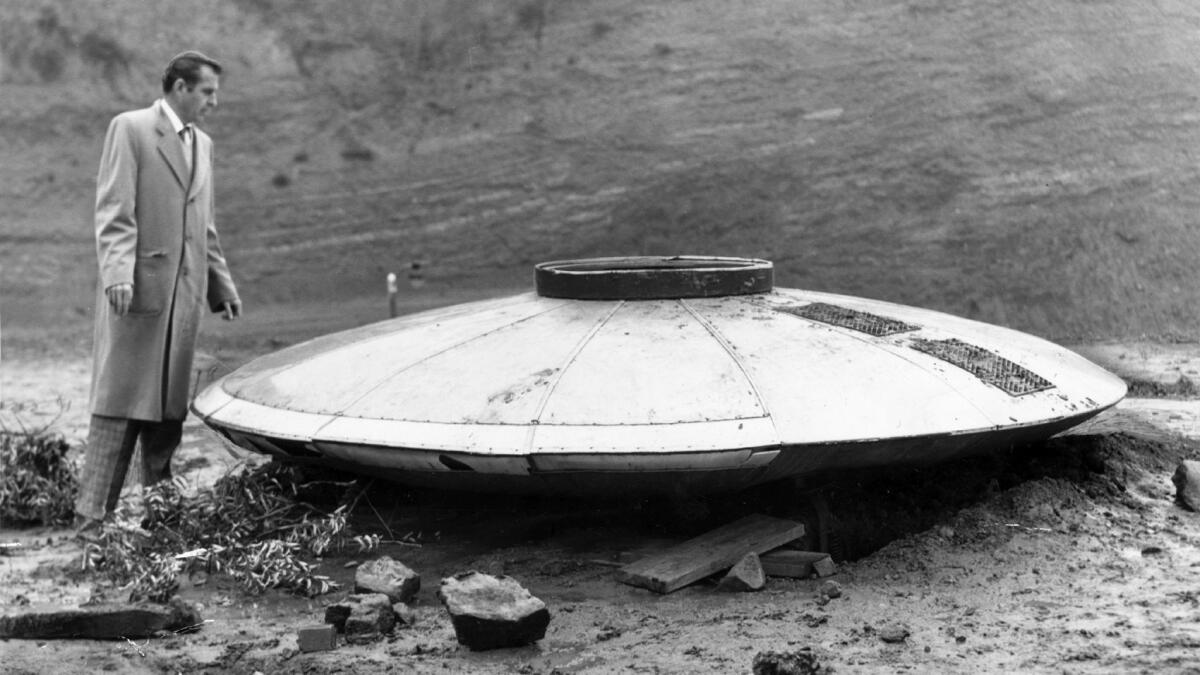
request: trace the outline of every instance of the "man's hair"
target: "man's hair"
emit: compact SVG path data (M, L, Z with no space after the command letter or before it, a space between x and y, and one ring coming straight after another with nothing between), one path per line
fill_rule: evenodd
M166 67L162 79L162 89L164 93L169 93L173 88L176 80L183 79L187 86L192 87L199 82L201 68L206 65L210 67L214 73L219 75L222 69L219 63L207 56L197 51L185 51L172 58Z

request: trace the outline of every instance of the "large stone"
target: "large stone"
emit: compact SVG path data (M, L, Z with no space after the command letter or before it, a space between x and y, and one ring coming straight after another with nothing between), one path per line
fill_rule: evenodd
M1191 511L1200 511L1200 461L1190 460L1184 460L1178 466L1173 476L1172 480L1176 488L1176 500L1179 505Z
M326 606L324 620L325 624L332 624L335 629L338 633L343 633L345 629L345 624L351 613L351 606L346 602Z
M420 589L420 575L402 563L386 555L358 566L355 573L355 593L381 593L387 595L393 603L409 603Z
M532 643L544 637L550 618L545 603L533 596L514 579L506 576L494 576L472 571L441 580L438 596L450 615L459 643L473 650L482 650L520 646Z
M396 617L389 599L387 595L375 593L373 594L354 594L349 596L341 606L348 607L348 614L341 609L331 612L335 606L326 609L326 622L336 625L336 619L345 614L343 629L347 642L354 643L363 643L377 640L384 634L392 631L396 622ZM335 621L329 621L333 617Z
M60 638L106 639L147 638L164 631L179 632L198 627L202 622L198 611L192 605L174 597L169 604L97 605L66 609L56 608L27 608L20 613L0 616L0 638L49 639Z
M721 580L717 586L722 590L735 592L756 591L764 588L766 581L764 570L759 557L756 553L752 552L747 554L735 565L727 573Z

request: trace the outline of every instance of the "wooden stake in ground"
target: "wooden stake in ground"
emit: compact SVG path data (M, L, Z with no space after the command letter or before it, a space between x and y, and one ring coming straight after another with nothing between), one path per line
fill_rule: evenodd
M618 572L618 579L624 583L649 589L659 593L669 593L712 574L731 567L749 552L760 554L805 536L804 524L793 521L755 514L726 525L683 543L664 552L627 565Z

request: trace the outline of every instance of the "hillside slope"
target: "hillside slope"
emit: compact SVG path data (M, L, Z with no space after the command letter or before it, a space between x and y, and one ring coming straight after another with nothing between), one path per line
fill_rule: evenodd
M1195 335L1200 322L1191 301L1200 295L1200 234L1194 226L1200 181L1193 152L1200 137L1200 53L1193 49L1200 7L1183 1L848 0L840 3L696 0L426 1L232 0L145 5L128 0L81 6L61 0L19 0L0 7L0 155L1 298L6 322L68 330L87 325L94 275L89 213L98 147L111 114L153 100L160 63L184 45L207 50L228 64L220 109L208 126L217 143L219 227L249 304L348 299L379 291L384 274L424 260L431 288L524 287L535 261L578 256L674 253L762 256L776 261L780 285L844 292L937 308L1061 339Z

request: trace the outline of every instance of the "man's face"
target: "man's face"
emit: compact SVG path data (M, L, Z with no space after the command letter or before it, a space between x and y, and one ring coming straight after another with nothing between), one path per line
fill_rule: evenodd
M201 66L199 80L194 86L190 87L181 79L176 81L174 92L174 102L178 104L177 109L181 122L185 124L202 122L208 112L217 107L217 93L219 86L219 77L208 65Z

